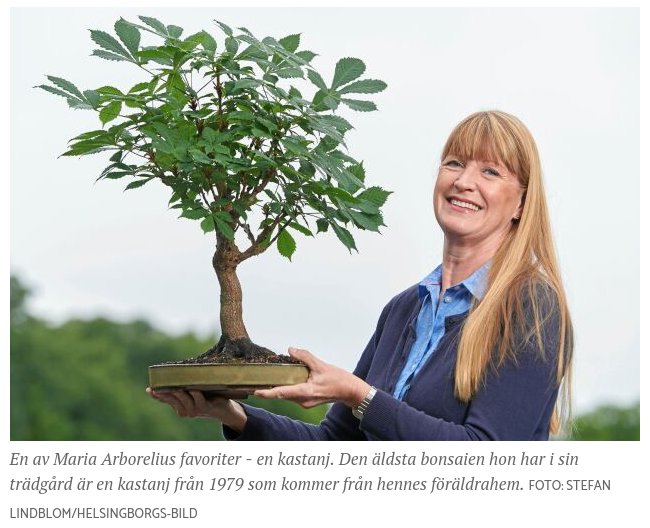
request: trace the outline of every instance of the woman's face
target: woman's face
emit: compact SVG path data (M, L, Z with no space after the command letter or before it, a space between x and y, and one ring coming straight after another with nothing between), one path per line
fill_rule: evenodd
M433 199L435 216L448 241L463 243L465 245L492 243L497 247L511 228L513 219L520 217L522 205L523 190L515 174L511 173L502 163L488 160L466 160L449 154L442 162L435 185Z

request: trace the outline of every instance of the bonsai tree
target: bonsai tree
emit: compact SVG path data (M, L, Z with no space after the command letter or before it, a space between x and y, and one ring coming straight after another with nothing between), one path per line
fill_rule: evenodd
M202 358L242 358L248 361L270 354L268 350L252 343L242 317L242 290L237 274L238 265L275 245L280 254L290 259L296 250L295 233L311 236L331 229L348 250L357 250L349 226L377 232L383 221L380 209L390 193L378 187L366 187L364 165L348 155L344 137L353 126L336 112L342 104L361 113L376 110L374 102L350 98L350 94L374 94L386 88L381 80L361 79L366 67L359 58L341 58L336 64L332 80L328 84L310 64L316 53L299 49L300 34L293 34L278 40L268 37L258 41L245 27L235 30L215 20L225 37L221 45L205 30L183 38L183 28L141 15L139 24L121 19L114 24L115 37L104 31L90 30L91 38L98 47L92 54L106 60L130 63L144 80L125 89L110 85L83 91L64 78L48 76L50 83L37 87L65 98L71 108L97 111L102 127L73 137L64 156L81 156L107 151L113 153L98 179L131 179L125 189L137 189L156 179L171 190L170 207L179 211L181 217L197 221L204 232L213 234L217 246L212 261L220 287L221 340ZM156 41L157 45L143 45L143 37ZM302 95L307 88L313 95Z

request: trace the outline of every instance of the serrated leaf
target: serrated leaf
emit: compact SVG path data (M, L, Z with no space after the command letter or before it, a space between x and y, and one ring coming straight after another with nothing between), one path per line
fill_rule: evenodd
M287 257L290 261L292 256L296 249L296 242L285 228L279 235L276 242L278 251L282 256Z
M210 158L203 152L197 149L189 149L188 153L189 153L193 160L200 163L209 164L213 164L215 161Z
M357 250L354 239L351 233L345 228L333 222L331 225L334 230L337 237L346 247L351 252L352 249Z
M366 112L371 111L377 110L377 107L374 102L368 101L357 100L342 98L339 100L353 110Z
M309 79L316 87L325 92L329 91L325 83L320 74L313 70L307 70L307 75Z
M100 99L100 95L97 91L93 90L85 90L83 93L85 99L93 108L97 108Z
M84 100L84 97L80 90L72 83L62 78L51 76L47 76L48 80L49 80L54 84L68 93L74 96L79 99Z
M124 190L129 190L141 187L147 183L151 179L145 179L141 180L133 181L126 186Z
M123 57L128 60L132 60L130 53L116 39L106 32L98 30L90 30L92 40L103 49Z
M381 224L377 216L373 215L366 214L362 212L358 212L348 208L348 212L354 221L357 226L366 230L378 232Z
M239 44L238 40L233 37L229 37L225 39L225 43L226 51L228 51L232 56L236 55L239 45Z
M363 163L358 163L358 164L348 167L348 169L360 182L364 182L365 178L365 168L363 167Z
M69 97L67 100L69 107L76 109L92 109L93 107L85 101L80 100L72 97Z
M200 226L205 234L216 229L214 220L212 216L210 215L211 216L207 216L201 221Z
M368 79L356 81L349 84L338 91L339 94L354 93L371 94L381 92L387 87L386 83L380 80Z
M300 42L300 34L294 34L286 36L278 41L280 45L288 51L292 53L296 51L299 46Z
M297 67L289 67L287 68L283 68L275 71L276 75L281 78L303 78L303 72L301 68Z
M377 186L373 186L368 188L356 196L359 200L365 200L374 204L379 207L383 206L391 192L383 189Z
M213 215L212 217L219 231L230 240L234 240L235 234L233 229L230 224L229 224L217 216Z
M182 34L184 30L183 28L175 25L168 25L166 29L167 33L170 37L178 39Z
M305 61L307 63L309 63L313 58L317 56L317 54L313 52L305 50L301 51L299 51L294 54L299 57Z
M336 63L334 77L332 83L332 89L337 88L353 81L362 75L365 71L365 64L359 58L342 58Z
M124 45L133 56L137 54L139 47L141 38L140 31L132 24L125 21L125 20L121 18L114 24L114 30Z
M208 33L204 30L201 31L190 36L185 39L185 42L195 42L202 46L212 57L215 54L217 46L215 39Z
M163 23L153 17L139 16L138 18L144 23L155 30L162 36L167 36L167 29Z
M323 232L327 232L330 224L329 223L326 219L316 219L317 229L317 233Z
M132 61L120 55L110 52L103 50L94 50L92 53L93 56L97 56L104 59L108 60L117 61Z
M121 101L113 101L107 105L100 111L99 116L103 125L113 120L119 116L121 109L122 105Z
M215 20L214 21L215 23L219 25L223 32L228 36L232 36L233 34L233 32L231 28L225 24L219 21Z
M39 88L53 94L58 95L67 99L71 98L70 94L64 91L57 88L52 87L48 85L37 85L39 86L35 86L35 88Z
M296 222L289 223L289 227L301 233L306 236L313 236L313 234L310 229Z
M203 219L209 214L206 210L202 209L185 209L179 217L195 220Z

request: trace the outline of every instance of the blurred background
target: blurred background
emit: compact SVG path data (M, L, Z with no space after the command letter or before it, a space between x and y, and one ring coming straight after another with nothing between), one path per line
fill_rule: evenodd
M355 233L359 252L350 255L332 234L300 240L291 264L272 250L240 267L246 322L253 340L283 354L289 345L308 348L325 360L351 370L372 332L382 307L394 295L424 277L440 262L442 239L431 210L431 194L441 148L450 130L460 119L479 109L498 108L519 116L533 132L541 153L555 238L576 331L576 354L574 391L575 439L639 439L639 9L426 9L419 8L307 9L155 9L12 9L11 14L11 314L10 329L11 436L12 440L200 440L218 438L219 428L202 420L185 421L144 395L148 364L198 355L218 338L218 286L211 267L212 239L190 220L180 219L167 208L168 194L154 185L123 194L122 182L93 182L107 163L106 157L58 158L70 137L101 126L95 112L69 110L64 100L33 88L51 74L69 79L83 90L109 84L126 89L140 80L129 65L88 56L93 48L87 29L109 30L120 16L134 21L142 13L185 28L186 36L205 28L222 41L213 18L235 27L245 26L259 37L301 33L301 47L318 53L312 64L327 77L340 57L360 57L367 65L366 77L386 80L389 88L376 98L380 112L343 114L356 127L347 138L351 156L364 160L368 183L393 190L386 207L383 234ZM275 411L317 422L326 409L305 410L285 402L272 402Z

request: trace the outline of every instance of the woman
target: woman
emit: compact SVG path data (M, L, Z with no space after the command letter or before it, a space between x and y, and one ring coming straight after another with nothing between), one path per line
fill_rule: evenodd
M171 405L180 416L206 416L222 421L227 439L365 440L546 440L560 425L558 395L561 384L566 388L560 401L568 402L572 341L572 327L552 241L538 153L530 132L515 116L491 110L470 115L453 130L444 148L433 197L435 216L444 233L443 262L420 283L394 297L383 310L375 331L353 374L323 362L305 350L289 349L291 355L305 362L311 371L307 383L255 391L257 397L290 399L306 407L335 401L321 425L310 425L223 398L206 400L201 392L151 393L154 398Z

